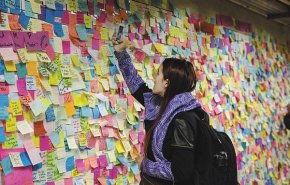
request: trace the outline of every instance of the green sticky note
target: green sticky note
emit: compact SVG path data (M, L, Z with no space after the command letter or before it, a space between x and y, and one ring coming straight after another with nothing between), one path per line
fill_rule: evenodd
M47 154L46 163L46 167L54 167L55 165L55 152L50 152L48 153Z
M6 149L10 149L13 148L18 147L18 143L17 136L16 134L10 134L12 135L8 135L6 136L7 142L5 143L7 143L6 147L8 148Z
M63 119L61 120L66 119L67 119L67 117L66 110L64 106L59 106L57 109L57 118L58 120Z

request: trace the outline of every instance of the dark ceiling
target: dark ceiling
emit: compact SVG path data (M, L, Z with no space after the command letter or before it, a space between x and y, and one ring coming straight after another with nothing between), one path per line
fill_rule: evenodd
M248 9L269 19L275 20L276 21L289 27L290 27L290 0L227 0L229 1L239 5Z

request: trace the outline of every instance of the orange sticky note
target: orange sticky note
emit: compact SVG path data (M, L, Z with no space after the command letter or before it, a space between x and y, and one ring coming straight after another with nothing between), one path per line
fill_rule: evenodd
M53 25L52 24L42 23L42 31L48 31L49 35L49 38L53 38Z
M27 64L27 74L29 75L36 76L37 74L37 62L35 61L29 61Z
M39 122L34 122L34 132L35 136L39 136L44 135L47 133L44 127L43 122L44 121L37 121Z
M19 15L15 14L10 14L12 15L8 15L9 25L12 30L17 30L22 28L21 24L19 22Z
M103 185L108 185L104 177L105 176L101 176L97 178L99 182Z
M74 107L74 103L72 101L64 104L66 111L66 113L68 117L73 115L76 114L76 111Z
M127 16L126 10L122 9L121 11L120 9L120 14L123 20L129 20L128 15Z

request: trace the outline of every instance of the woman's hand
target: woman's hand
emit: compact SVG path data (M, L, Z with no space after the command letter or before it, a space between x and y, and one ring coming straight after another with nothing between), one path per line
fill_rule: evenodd
M112 41L113 47L114 48L116 52L121 52L125 50L126 48L126 41L122 35L121 37L117 42L116 37L116 33L114 33L112 37Z

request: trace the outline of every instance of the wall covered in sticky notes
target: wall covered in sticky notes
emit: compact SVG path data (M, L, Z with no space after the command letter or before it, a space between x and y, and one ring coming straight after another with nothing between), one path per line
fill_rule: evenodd
M73 0L52 0L40 1L0 0L0 54L0 165L1 183L6 185L23 184L90 184L140 184L140 171L135 161L138 156L143 155L143 143L145 135L143 125L145 112L143 107L133 98L119 70L110 39L119 25L123 25L129 53L138 72L151 89L154 85L152 79L160 64L167 57L185 58L194 64L198 81L194 94L203 107L211 116L211 125L217 130L226 132L231 138L236 148L239 180L240 184L287 184L289 180L290 163L289 134L285 130L282 120L282 116L289 101L289 90L288 70L286 64L289 59L289 51L284 47L277 45L272 37L253 32L251 37L248 33L252 31L250 24L239 21L235 28L241 32L235 32L222 26L233 26L232 19L222 15L204 20L201 13L197 18L187 9L182 11L171 4L172 11L166 11L170 3L166 0L140 3L126 0L97 0L93 1Z

